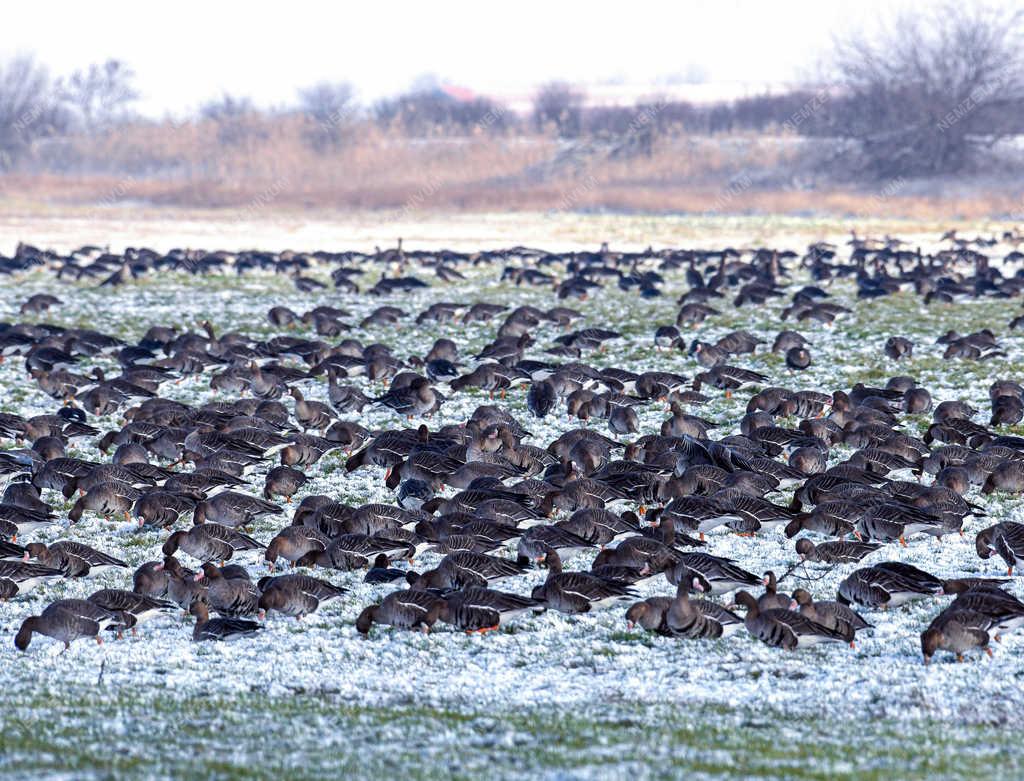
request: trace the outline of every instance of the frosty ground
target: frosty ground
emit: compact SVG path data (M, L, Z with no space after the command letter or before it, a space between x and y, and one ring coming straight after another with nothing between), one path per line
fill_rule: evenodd
M489 636L467 636L441 624L430 636L376 628L368 641L358 637L353 624L358 611L387 592L362 583L362 573L318 573L351 590L300 623L273 617L258 638L224 645L191 643L191 625L171 616L145 625L139 636L97 646L82 641L60 656L60 646L41 639L20 655L10 642L20 622L56 598L85 596L100 587L130 587L130 573L51 585L0 607L0 773L17 776L39 773L296 777L349 774L406 777L531 776L619 778L623 776L934 777L1018 775L1018 732L1024 724L1024 636L1008 635L990 659L922 666L918 635L945 603L925 600L893 611L864 613L876 627L856 648L828 647L792 654L766 647L744 635L713 642L686 642L626 630L623 606L575 618L553 613L523 619ZM782 327L795 327L812 340L813 367L797 376L764 349L736 363L767 373L774 384L829 390L908 373L940 400L960 398L988 410L987 386L997 377L1021 380L1022 339L1005 326L1020 308L1016 301L968 301L927 308L911 293L858 303L848 282L830 287L837 301L855 309L829 329L779 320L784 301L738 310L729 305L699 330L708 341L741 327L770 341ZM436 301L556 305L551 289L506 287L498 265L472 269L466 282L445 285L423 271L432 288L390 299L366 299L328 289L312 295L298 292L288 279L265 274L196 278L177 274L141 280L112 291L32 273L0 288L0 320L16 321L18 305L34 292L53 292L66 303L42 319L67 326L89 326L133 341L157 323L195 329L208 318L217 330L269 336L266 309L281 304L302 312L320 303L345 307L354 323L381 303L398 304L408 315L399 328L353 328L352 337L392 344L398 356L422 355L441 334L457 340L462 356L471 356L493 337L498 323L415 326L415 314ZM582 306L585 326L613 327L624 335L588 360L598 366L677 371L692 376L697 364L683 352L658 353L652 343L655 325L673 323L684 280L670 275L660 299L643 300L610 284ZM965 538L913 539L906 550L892 545L870 559L909 561L941 577L1002 574L1001 564L976 558L972 535L995 520L1022 520L1021 502L1011 496L982 497L990 518L968 518ZM37 533L41 542L66 536L122 556L132 567L157 558L166 533L143 532L87 514L78 525ZM346 474L341 452L324 457L301 494L324 493L352 504L393 500L377 468ZM734 557L751 572L786 571L795 559L793 544L778 531L750 539L712 533L709 552ZM964 333L987 325L995 330L1009 358L981 363L943 361L935 338L951 327ZM0 364L0 410L30 414L52 411L55 403L26 381L21 360ZM512 389L507 404L542 446L573 424L562 415L535 420L525 409L525 390ZM720 397L696 412L723 424L714 435L733 434L751 391ZM798 570L781 588L808 587L817 598L832 598L849 565L826 575ZM208 375L166 387L162 394L195 404L213 398ZM456 394L429 425L463 421L487 395ZM896 365L883 356L882 344L891 334L911 338L917 346L914 359ZM642 407L642 433L656 432L667 412L657 404ZM371 427L403 424L388 410L367 411L360 421ZM799 238L786 232L757 239L803 251L806 225ZM529 357L540 357L559 331L543 325ZM505 587L525 594L546 575L536 570ZM708 230L685 246L722 247L721 234ZM68 454L98 458L91 440L75 439ZM673 592L666 580L656 580L640 589L644 595ZM281 520L256 526L255 536L267 541ZM326 395L322 381L302 385L314 399ZM587 568L590 556L568 559L566 568ZM92 422L104 431L121 424L113 418ZM46 235L20 235L23 239L47 246ZM105 243L104 237L83 233L81 242ZM929 417L917 416L910 427L924 428ZM429 554L415 568L437 563ZM327 268L309 274L326 280ZM173 235L155 246L174 246ZM294 249L344 249L314 245Z

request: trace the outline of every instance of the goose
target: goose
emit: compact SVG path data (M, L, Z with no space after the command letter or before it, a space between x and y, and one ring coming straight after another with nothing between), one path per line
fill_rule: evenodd
M856 521L854 532L859 540L867 539L888 542L898 541L902 547L908 546L904 537L917 532L931 533L942 528L940 519L929 513L911 506L888 502L871 508Z
M356 619L356 629L359 634L367 636L374 623L391 626L400 629L419 630L427 634L438 620L445 604L443 599L429 591L409 589L392 592L387 595L381 603L366 607Z
M45 566L60 570L68 577L82 577L95 576L113 569L128 568L126 562L82 543L62 540L48 545L41 543L31 543L26 546L25 561L32 557Z
M132 517L137 519L140 526L148 526L158 528L167 528L174 525L184 514L195 511L197 500L193 496L183 493L164 489L154 488L143 492L136 500L130 512Z
M839 602L829 601L815 601L806 589L795 589L792 598L800 613L815 622L832 629L846 633L850 638L851 646L853 642L853 636L856 632L873 627L866 620L848 606Z
M197 503L193 515L193 521L197 526L209 522L232 528L251 526L256 520L269 516L283 514L282 508L277 504L248 495L233 491L223 491L201 502Z
M259 604L259 615L262 620L270 610L299 619L316 611L321 603L341 596L346 593L346 589L307 575L289 574L281 576L261 578L257 585L260 592Z
M285 465L280 465L271 469L265 477L263 495L264 499L272 501L275 496L283 496L287 503L291 503L293 496L308 482L308 478L303 472Z
M131 510L135 502L143 494L139 490L125 483L110 481L100 483L88 489L86 493L77 500L68 514L69 521L73 523L78 522L86 510L94 512L105 518L109 518L113 516L123 516L126 521L131 519Z
M816 544L806 538L802 538L796 541L796 551L803 560L828 564L856 563L884 546L880 543L840 540L820 543Z
M364 577L363 582L370 584L380 584L396 582L400 580L405 582L407 574L405 571L389 567L389 558L384 554L378 554L374 560L373 564L367 571Z
M758 606L761 611L771 609L791 609L791 603L793 598L783 593L778 593L777 588L777 579L774 571L769 571L765 573L762 581L766 591L758 597Z
M140 565L133 574L133 581L132 590L141 595L159 599L167 595L170 576L162 561L148 561Z
M759 610L756 598L746 591L738 591L735 598L736 603L746 608L744 624L750 634L770 646L792 651L802 648L826 642L839 642L848 643L847 634L824 626L795 611L779 609Z
M978 555L981 559L989 559L995 552L1006 562L1008 575L1012 577L1014 568L1024 564L1024 524L1012 522L1001 522L980 531L976 537L976 548Z
M236 552L255 550L261 550L267 547L251 537L228 527L214 523L202 523L187 530L178 530L171 534L162 547L162 551L165 556L171 556L179 549L203 563L214 561L225 561L231 559Z
M561 559L555 551L548 551L545 562L550 572L545 582L533 590L532 597L543 602L545 607L568 614L588 613L595 608L635 596L635 592L624 582L604 579L587 572L563 572Z
M958 584L952 587L948 582L944 588L944 593L954 593L958 595L946 610L962 609L979 613L992 620L992 625L989 629L997 642L1001 641L1001 634L1018 629L1024 625L1024 603L995 584L991 583L972 584L968 582Z
M284 528L272 539L265 550L264 557L271 571L279 557L294 565L298 561L310 554L325 551L331 544L330 538L315 528L299 525L292 525Z
M691 600L689 596L691 590L700 591L702 587L698 578L691 583L680 582L676 594L665 615L665 626L670 634L691 639L712 639L732 636L744 626L743 620L726 608L706 600Z
M683 553L674 567L666 572L666 577L671 585L677 586L682 582L690 583L697 581L702 591L709 594L724 594L735 590L762 584L762 579L738 566L733 560L701 552Z
M196 619L192 637L194 642L232 640L253 635L264 629L263 625L251 620L236 618L210 618L208 608L205 602L198 600L191 604L189 611Z
M331 408L326 403L306 400L299 389L291 386L289 393L295 401L295 418L305 430L314 429L323 432L330 426L334 418Z
M39 616L32 616L24 620L15 636L14 645L20 651L26 651L34 634L41 634L62 642L66 651L74 640L91 637L96 639L97 644L102 644L101 631L109 627L125 628L134 625L134 617L121 611L111 611L89 601L81 599L61 599L49 604Z
M206 584L201 582L195 577L197 573L182 566L172 554L164 558L154 569L158 572L165 572L167 576L165 594L166 598L173 602L187 612L194 602L204 599L207 591Z
M176 607L175 603L171 601L121 589L102 589L91 594L87 599L98 606L114 613L122 613L129 614L134 617L135 623L131 625L132 634L136 633L136 625L149 620Z
M224 571L210 562L205 562L195 576L195 580L204 582L207 590L205 600L209 608L221 615L233 618L254 616L259 612L260 591L251 581L243 570L240 577L227 577Z
M0 599L7 600L19 595L24 595L39 585L64 578L64 574L62 570L40 564L21 561L14 561L3 559L0 563Z
M483 587L520 575L528 567L526 563L469 551L457 551L446 555L435 569L427 571L415 577L410 574L412 588L453 588L457 589L473 586Z
M445 596L442 608L438 617L442 622L450 624L463 631L483 633L489 631L497 630L502 623L506 623L516 617L537 609L543 605L541 600L483 587L470 587Z
M888 608L900 606L910 601L937 595L942 592L942 581L910 565L896 562L885 562L871 567L856 570L839 584L838 601L844 604L855 603L867 608Z
M958 662L963 662L965 653L977 649L993 656L989 644L990 636L989 631L993 625L992 619L981 613L965 609L955 609L951 606L938 615L921 635L922 654L926 665L930 663L937 650L943 650L954 653Z

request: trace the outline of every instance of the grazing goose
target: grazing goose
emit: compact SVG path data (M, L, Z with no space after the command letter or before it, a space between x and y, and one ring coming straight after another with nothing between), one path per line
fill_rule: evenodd
M965 609L953 609L951 606L938 615L921 635L921 646L925 665L930 663L936 651L943 650L953 653L958 662L963 662L965 653L972 650L981 650L991 656L989 629L994 625L992 619L978 612Z
M281 576L261 578L258 584L260 594L258 606L261 620L270 611L275 611L287 616L299 619L316 611L322 602L340 597L346 593L346 589L323 580L300 574L289 574Z
M635 595L628 583L604 579L589 573L579 572L563 572L561 559L555 551L551 551L546 554L545 562L550 572L545 582L533 590L532 597L543 602L546 607L563 613L574 614L590 612L594 607L600 607Z
M193 518L194 524L203 524L209 522L232 528L249 526L258 519L283 513L282 508L277 504L248 495L232 491L225 491L198 503L195 508Z
M671 584L677 586L681 583L689 583L698 582L702 591L709 594L724 594L735 590L762 584L762 579L736 565L732 560L701 552L681 554L677 564L665 574Z
M857 563L870 554L884 546L880 543L840 540L820 543L816 544L806 538L801 538L796 543L796 551L803 560L828 564Z
M673 599L663 596L654 596L632 604L626 611L627 629L631 631L637 626L648 632L655 632L659 634L668 634L665 618Z
M285 527L271 540L266 549L264 556L266 561L272 570L278 558L282 558L294 565L298 561L309 555L324 551L331 545L331 539L314 527L293 525Z
M40 584L61 579L65 576L63 570L39 564L20 561L5 560L0 560L0 599L7 600L19 595L24 595Z
M67 518L73 523L79 521L86 510L94 512L105 518L116 516L123 516L125 520L131 520L130 512L135 502L141 495L141 491L125 483L113 481L99 483L89 488L85 495L80 497L69 512Z
M482 587L470 587L445 596L443 605L438 619L461 630L482 633L498 629L501 623L538 608L543 605L541 600Z
M744 624L750 634L770 646L783 648L791 651L825 642L849 642L847 635L842 632L821 625L801 614L790 610L774 609L760 611L755 597L746 591L739 591L735 598L736 603L746 608Z
M962 583L952 587L948 584L944 589L945 593L956 593L957 597L946 609L951 611L961 609L980 613L993 621L989 630L997 642L1001 641L1001 634L1012 631L1024 626L1024 603L992 583L973 584Z
M228 577L223 570L208 562L202 565L199 572L195 576L196 581L204 581L207 589L205 600L209 608L221 615L233 618L255 616L259 611L259 589L253 584L244 570L237 576Z
M120 611L114 612L84 599L64 599L53 602L45 608L39 616L32 616L25 619L15 637L14 644L19 651L26 651L34 634L41 634L62 642L66 651L75 640L90 637L95 638L98 644L102 644L101 631L109 627L125 628L134 625L134 618Z
M270 470L265 477L263 495L265 500L272 501L275 496L283 496L286 502L291 503L293 496L308 482L308 478L303 472L285 465L280 465Z
M853 644L853 635L860 630L873 627L865 619L846 605L835 601L815 601L806 589L796 589L793 593L793 600L799 607L799 612L813 621L829 628L842 632L850 637L850 643Z
M859 540L866 539L889 543L898 540L901 546L907 547L905 536L919 532L932 533L937 530L941 530L941 520L935 516L922 510L906 505L887 502L871 508L859 518L855 525L855 534Z
M172 601L153 597L131 591L119 589L103 589L93 593L88 597L88 601L114 613L126 613L134 617L136 623L131 626L133 635L136 631L136 625L175 608L176 604Z
M897 607L910 601L937 595L942 593L942 581L910 565L896 562L886 562L874 566L857 570L840 583L838 591L838 600L844 604L854 603L869 608L884 608Z
M222 525L213 523L202 523L187 530L178 530L171 534L162 547L162 551L165 556L171 556L179 549L201 562L224 561L231 559L235 552L255 550L261 550L266 547L248 535Z
M706 600L691 600L688 595L692 589L700 590L701 586L699 579L695 579L692 583L681 582L665 616L665 626L670 634L691 639L714 639L734 635L744 624L743 620L726 608Z
M163 489L154 488L146 491L139 496L131 510L131 515L138 520L140 526L148 526L158 528L167 528L177 523L181 516L195 510L197 503L196 499L186 494Z
M205 599L207 589L205 583L201 583L196 577L197 573L182 566L174 556L166 556L163 562L158 565L158 570L167 573L166 589L165 593L166 597L187 612L194 602Z
M1014 568L1024 564L1024 524L1012 522L1001 522L982 530L976 537L976 548L978 555L981 559L988 559L995 553L1003 559L1007 566L1008 575L1012 576Z
M367 607L361 612L356 621L356 631L366 637L374 623L386 625L401 629L420 630L427 634L439 618L445 604L443 599L429 591L411 589L393 592L387 595L381 603Z
M148 561L139 566L133 574L133 591L138 594L157 599L167 596L170 575L165 568L163 561Z
M208 608L205 602L198 600L191 604L189 611L197 620L193 630L192 640L196 642L205 641L219 641L232 640L252 635L262 630L263 626L257 622L238 618L210 618Z
M526 563L469 551L457 551L446 555L435 569L423 573L412 580L412 588L420 588L459 589L472 586L481 587L520 575L528 567Z
M68 577L82 577L95 576L113 569L128 568L126 562L81 543L63 540L47 545L40 543L31 543L26 546L25 559L34 558L42 565L60 570Z

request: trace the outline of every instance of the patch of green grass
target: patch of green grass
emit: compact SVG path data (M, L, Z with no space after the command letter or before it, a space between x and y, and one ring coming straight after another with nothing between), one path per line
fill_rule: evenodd
M854 776L864 779L986 777L1002 772L1012 776L1018 752L1013 731L979 725L957 729L927 721L894 723L876 720L861 724L785 719L769 709L745 711L677 703L611 702L522 708L444 707L400 703L390 707L366 707L335 694L299 693L291 697L269 696L259 691L207 698L164 691L135 698L128 693L111 696L101 689L57 692L22 692L5 707L0 743L0 774L17 776L55 773L224 778L387 776L415 779L555 775L620 777L636 768L643 777L732 777L745 776L816 779Z

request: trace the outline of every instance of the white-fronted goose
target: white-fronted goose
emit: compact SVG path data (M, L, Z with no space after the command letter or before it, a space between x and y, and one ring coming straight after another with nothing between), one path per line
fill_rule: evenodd
M180 530L173 532L161 548L164 556L171 556L179 549L201 562L224 561L231 559L235 552L263 550L265 546L249 536L238 531L216 523L201 523L187 530Z
M799 612L815 622L827 627L841 632L849 637L849 642L853 644L853 637L856 632L873 627L866 620L848 606L839 602L831 601L815 601L806 589L796 589L793 593L793 600L799 607Z
M0 560L0 598L5 600L27 593L40 584L61 579L65 576L62 570L40 564L21 561L6 560Z
M356 630L362 635L367 636L374 623L382 624L401 629L420 630L426 633L437 621L444 607L444 600L429 591L409 589L393 592L387 595L381 603L367 607L359 615L356 622Z
M934 619L927 629L921 634L921 646L925 665L929 664L936 651L943 650L954 653L958 662L963 662L965 653L972 650L981 650L991 656L992 652L989 646L989 630L993 624L992 619L985 615L971 610L947 608Z
M439 619L467 632L484 632L497 630L502 623L542 606L542 601L533 598L482 587L470 587L445 596Z
M548 577L544 583L533 590L532 597L543 602L546 607L563 613L574 614L590 612L594 607L601 607L636 595L629 584L619 581L606 580L590 573L582 572L563 572L560 556L554 551L550 551L546 556L545 562L549 570Z
M26 546L26 560L30 557L35 559L42 565L63 571L66 577L80 577L95 576L107 571L128 566L124 561L82 543L63 540L48 545L40 543L31 543Z
M261 578L258 585L260 591L259 604L259 613L262 618L271 610L298 619L316 611L322 602L340 597L347 592L344 588L310 576L298 574L290 574L281 576Z
M845 604L855 603L868 608L886 608L897 607L910 601L937 595L942 593L942 581L910 565L896 562L886 562L874 566L857 570L840 583L838 591L838 600Z
M111 611L91 602L81 599L61 599L48 605L39 616L33 616L25 619L15 637L15 647L21 651L26 651L34 634L42 634L63 643L66 651L71 643L78 639L91 637L96 639L97 643L103 643L99 633L106 628L113 626L124 628L134 624L134 618L127 618L124 613Z
M769 646L783 648L791 651L825 642L849 642L845 634L817 623L795 611L776 609L759 611L756 598L746 591L739 591L736 595L736 603L746 608L744 623L749 633Z
M197 600L190 605L189 612L197 619L193 631L192 638L194 642L207 641L222 641L233 640L249 636L261 631L264 627L257 622L238 618L210 618L207 606L203 601Z

